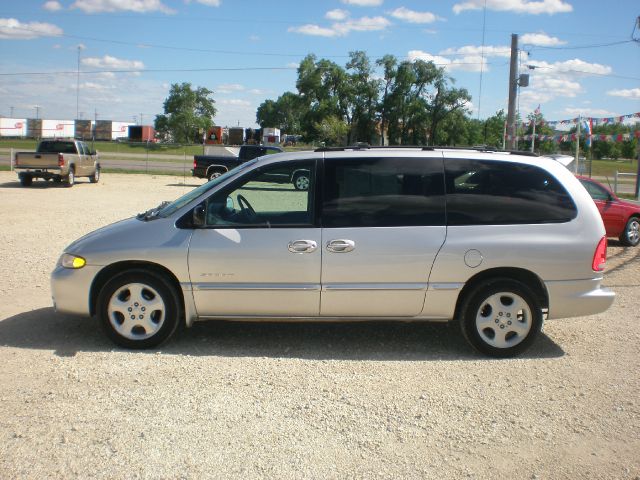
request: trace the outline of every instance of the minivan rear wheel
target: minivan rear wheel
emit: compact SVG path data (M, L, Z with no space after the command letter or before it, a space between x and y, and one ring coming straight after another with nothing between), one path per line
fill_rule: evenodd
M516 356L526 350L534 341L541 329L543 319L541 305L537 298L525 284L514 280L504 279L497 279L490 282L485 282L470 293L467 297L461 309L460 321L463 334L467 341L480 352L490 356L503 358Z
M173 335L179 322L179 301L175 289L163 276L147 270L129 270L116 275L108 281L100 291L97 301L97 315L107 336L118 345L128 348L142 349L156 347Z

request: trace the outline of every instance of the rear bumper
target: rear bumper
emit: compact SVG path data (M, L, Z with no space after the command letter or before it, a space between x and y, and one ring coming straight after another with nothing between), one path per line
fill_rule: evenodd
M615 298L615 292L601 286L602 277L593 279L562 281L549 281L545 283L549 296L549 313L548 318L552 319L557 318L565 318L590 315L601 313L605 311L612 305Z

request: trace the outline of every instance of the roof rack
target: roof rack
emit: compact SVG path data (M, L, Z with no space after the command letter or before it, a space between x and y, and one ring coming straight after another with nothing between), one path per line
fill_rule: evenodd
M470 150L489 153L505 153L518 155L538 157L539 155L535 153L527 151L503 150L484 145L474 146L425 146L409 145L387 146L372 146L365 143L359 143L354 145L341 147L321 147L314 150L316 152L331 152L351 150L363 150L406 149L419 149L423 151L448 150Z

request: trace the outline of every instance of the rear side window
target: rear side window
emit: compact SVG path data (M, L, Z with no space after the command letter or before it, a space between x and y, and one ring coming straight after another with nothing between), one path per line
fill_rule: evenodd
M322 223L324 227L375 227L444 225L445 216L443 163L441 158L369 158L363 159L354 158L350 159L325 159L324 168Z
M563 186L548 172L536 166L507 162L476 160L449 159L445 161L446 188L447 194L447 224L452 225L525 224L554 223L566 222L576 217L577 211L574 202Z
M76 148L74 142L47 141L42 141L39 145L37 149L37 153L59 153L76 154Z

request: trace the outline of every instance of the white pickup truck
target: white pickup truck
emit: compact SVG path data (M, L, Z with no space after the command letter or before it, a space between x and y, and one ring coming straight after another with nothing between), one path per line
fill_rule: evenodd
M41 178L58 182L65 181L68 186L72 186L75 182L76 177L88 177L91 183L97 183L100 175L100 166L97 154L85 142L70 140L44 140L39 143L36 152L19 152L15 154L14 167L17 172L22 186L30 186L34 178Z

